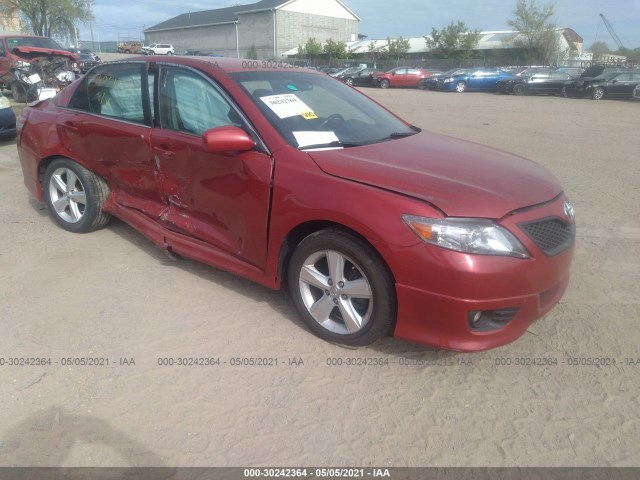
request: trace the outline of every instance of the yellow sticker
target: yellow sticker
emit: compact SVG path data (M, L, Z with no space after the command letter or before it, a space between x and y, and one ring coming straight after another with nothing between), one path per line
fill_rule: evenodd
M309 110L310 111L305 111L301 113L302 117L308 120L312 119L316 119L318 118L316 114L313 111Z

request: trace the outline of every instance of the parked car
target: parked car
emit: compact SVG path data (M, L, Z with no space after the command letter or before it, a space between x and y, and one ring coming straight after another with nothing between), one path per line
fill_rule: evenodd
M442 78L442 82L438 81L438 89L445 91L454 91L460 93L469 90L495 91L497 88L497 81L501 79L510 78L517 78L517 76L499 68L483 68L467 70L461 73L455 73L450 76Z
M575 78L567 73L555 71L538 71L513 78L508 77L499 79L496 84L497 91L503 93L511 93L516 95L535 94L562 95L566 97L566 85Z
M335 77L349 85L356 86L375 86L376 80L377 82L376 76L382 75L385 72L372 68L362 68L356 71L344 74L340 74Z
M79 73L83 74L98 64L103 63L98 59L96 60L93 56L89 54L81 53L78 57L77 61Z
M362 67L356 66L354 67L347 67L340 69L337 70L331 73L327 73L329 74L329 76L336 78L341 75L348 75L355 72L359 71Z
M422 80L438 72L429 70L406 67L399 67L377 76L376 79L377 86L381 88L398 87L419 87Z
M146 54L151 55L174 55L174 47L170 44L161 44L153 44L146 48Z
M16 135L16 117L9 100L0 93L0 141L12 140Z
M77 55L78 56L82 54L90 55L94 60L102 62L101 61L101 60L97 54L93 51L91 49L79 48L70 48L66 50Z
M118 53L135 54L142 53L143 46L142 42L138 41L122 41L118 43L117 49Z
M171 255L196 259L275 289L286 286L307 328L326 340L353 346L368 345L386 334L439 347L467 351L486 349L513 341L556 304L567 287L575 234L574 211L559 182L544 167L505 152L422 130L407 123L358 91L319 72L250 64L240 59L221 58L215 63L196 57L175 57L148 67L153 58L101 64L55 97L26 107L20 117L17 143L25 184L46 206L59 226L71 232L88 232L105 227L112 215L124 220Z
M606 71L596 77L579 78L566 87L568 95L578 98L583 98L587 97L595 100L599 100L606 97L613 98L632 98L636 87L640 84L640 70L624 70L620 71Z
M455 75L460 75L465 73L471 69L458 68L454 68L442 73L435 73L432 75L421 80L419 86L420 89L438 90L438 81L450 76Z
M14 100L19 103L38 99L43 89L47 89L46 95L54 94L75 79L74 71L77 67L77 56L63 48L53 40L47 37L20 35L1 35L0 40L0 87L10 89Z

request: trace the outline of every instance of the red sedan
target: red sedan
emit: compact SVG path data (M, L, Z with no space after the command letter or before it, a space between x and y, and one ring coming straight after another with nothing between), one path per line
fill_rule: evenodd
M408 67L398 67L376 77L377 84L380 88L399 87L411 87L416 88L420 87L420 81L439 72Z
M388 334L437 347L467 351L486 349L513 341L557 303L567 287L575 234L573 209L557 180L542 167L530 161L483 146L427 132L405 122L358 91L315 71L262 67L255 62L230 59L167 58L153 56L100 65L52 99L25 108L18 122L18 149L26 186L47 206L54 220L67 231L82 233L105 227L112 216L122 219L169 254L191 258L237 274L276 290L285 285L308 328L324 339L352 346L367 345Z

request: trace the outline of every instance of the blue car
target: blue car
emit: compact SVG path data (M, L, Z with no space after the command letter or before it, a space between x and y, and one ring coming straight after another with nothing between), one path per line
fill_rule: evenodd
M467 90L472 90L497 91L497 81L500 79L517 77L509 72L498 68L481 68L479 69L466 70L438 80L438 90L447 91L454 91L461 93Z

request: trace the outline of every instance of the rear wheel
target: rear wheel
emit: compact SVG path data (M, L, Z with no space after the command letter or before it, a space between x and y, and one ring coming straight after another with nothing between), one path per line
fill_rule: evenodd
M108 187L104 181L93 173L80 165L66 158L60 158L52 162L48 167L45 173L43 187L46 204L55 221L64 229L76 233L84 233L104 228L112 216L101 210L109 193Z
M318 336L328 341L351 346L363 346L371 344L389 332L395 318L396 298L393 278L381 257L369 244L352 233L334 228L330 228L313 233L304 239L293 252L288 271L288 286L294 302L305 323Z
M604 89L601 87L597 87L595 88L594 88L591 95L593 100L599 100L603 98L604 96Z
M455 87L455 91L459 93L461 93L465 91L466 89L466 84L464 81L460 81L456 83Z

